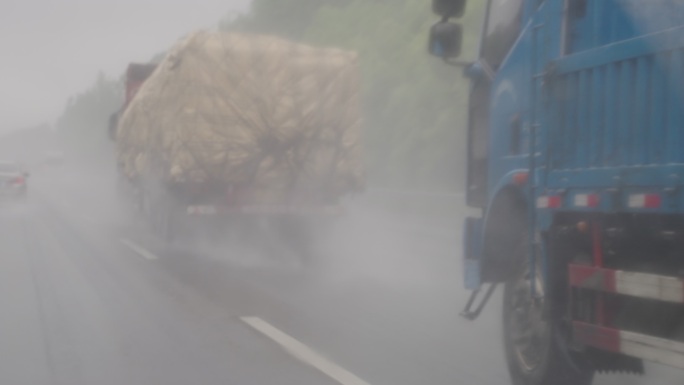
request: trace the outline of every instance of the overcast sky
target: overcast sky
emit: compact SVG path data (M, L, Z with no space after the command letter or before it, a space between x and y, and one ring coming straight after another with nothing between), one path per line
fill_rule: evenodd
M194 29L214 27L223 16L236 11L245 12L250 0L0 0L0 133L45 122L53 122L61 112L69 96L82 91L92 83L100 70L110 76L119 76L130 61L147 61L155 54L165 49L184 34Z

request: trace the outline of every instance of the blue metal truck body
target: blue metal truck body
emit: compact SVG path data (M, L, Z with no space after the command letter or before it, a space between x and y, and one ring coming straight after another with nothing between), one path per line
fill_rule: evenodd
M532 203L541 197L560 193L562 201L557 210L681 213L684 209L684 195L679 187L684 184L684 50L684 2L677 0L586 0L572 13L564 0L520 0L522 7L518 37L496 70L491 80L486 140L486 176L484 186L472 186L477 179L472 164L478 161L470 156L468 200L471 206L484 208L485 213L479 225L486 227L488 209L504 190L517 189ZM642 192L662 193L660 206L647 208L628 204L630 196ZM599 195L597 207L577 207L573 205L576 196L588 193ZM552 209L535 208L536 224L542 228L550 226ZM465 244L482 243L485 232L479 230L465 236L480 237ZM471 153L478 132L472 123L470 129ZM513 179L527 173L532 188ZM466 249L466 258L480 259ZM472 283L480 280L470 276L467 280Z
M465 285L474 292L463 313L467 318L476 319L498 284L504 284L504 344L514 385L590 385L595 371L643 372L642 358L684 368L684 0L488 0L478 60L473 64L452 62L460 53L461 27L448 21L466 0L433 0L433 9L443 17L430 31L430 52L452 64L466 66L465 75L471 79L468 136L467 204L482 213L465 219L463 244ZM490 285L479 306L473 306L481 288Z

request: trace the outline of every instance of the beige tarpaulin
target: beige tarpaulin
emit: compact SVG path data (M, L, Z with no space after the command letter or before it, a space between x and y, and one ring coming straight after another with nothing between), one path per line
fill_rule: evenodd
M342 50L315 48L273 37L200 31L192 34L173 47L130 104L120 121L117 137L120 161L127 176L155 177L174 182L208 182L250 187L256 200L278 201L299 193L323 192L336 196L362 189L363 173L360 125L359 77L356 54Z

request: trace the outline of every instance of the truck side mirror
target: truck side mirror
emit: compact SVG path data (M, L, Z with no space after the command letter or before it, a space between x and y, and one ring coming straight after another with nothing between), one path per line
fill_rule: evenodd
M445 21L440 21L431 27L429 37L429 51L432 55L446 60L456 58L461 55L463 33L461 25Z
M457 18L463 16L465 9L466 0L432 0L432 9L434 13L447 19L452 17Z

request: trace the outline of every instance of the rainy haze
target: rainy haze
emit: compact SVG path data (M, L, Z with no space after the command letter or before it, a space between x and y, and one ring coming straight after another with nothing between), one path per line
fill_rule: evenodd
M684 27L683 0L125 0L3 1L0 10L0 217L0 383L35 385L113 384L398 385L678 385L684 381Z

